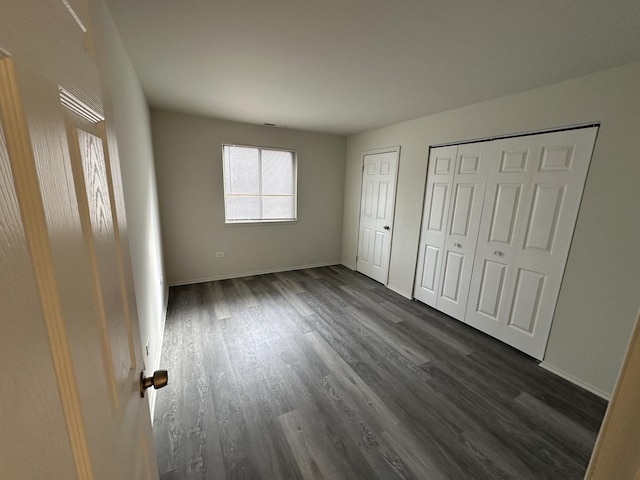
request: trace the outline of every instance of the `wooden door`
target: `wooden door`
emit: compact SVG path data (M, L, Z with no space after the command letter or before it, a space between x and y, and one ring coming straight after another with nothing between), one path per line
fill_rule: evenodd
M383 284L387 284L391 245L394 212L396 179L398 162L399 148L394 148L368 153L363 156L363 168L359 233L359 241L356 270Z
M429 158L427 180L427 185L425 193L417 268L414 289L415 298L437 309L437 303L443 250L445 242L448 219L450 194L453 175L457 154L457 146L431 148Z
M543 358L566 263L595 139L597 128L586 128L496 141L497 153L494 157L480 232L467 314L468 323L538 359Z
M0 59L0 182L2 189L0 208L0 249L2 256L0 304L3 314L3 332L0 336L0 355L3 364L0 394L0 477L7 480L48 478L81 479L154 479L157 475L148 404L139 394L139 377L143 368L134 296L129 289L126 249L120 243L120 229L124 218L116 182L106 142L99 89L82 90L91 101L83 101L69 94L62 98L60 87L77 90L78 85L57 85L47 78L47 65L18 57ZM84 73L90 78L97 78L87 57L77 57L73 62L85 62ZM85 116L68 113L69 98Z
M491 142L482 142L462 145L458 147L452 186L446 233L444 241L437 300L437 309L459 320L464 321L470 284L486 182L487 163L490 156Z

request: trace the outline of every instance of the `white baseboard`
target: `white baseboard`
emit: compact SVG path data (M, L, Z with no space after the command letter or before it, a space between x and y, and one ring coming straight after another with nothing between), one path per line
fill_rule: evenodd
M343 262L342 265L348 268L353 271L356 271L356 267L357 268L355 264L351 264Z
M385 286L392 291L410 300L413 298L411 294L397 288L390 285Z
M243 272L218 276L204 277L192 279L189 279L168 283L169 286L176 286L193 284L214 281L245 277L281 272L304 269L340 265L340 262L327 262L323 263L284 267L257 271Z
M545 362L542 362L538 365L542 368L559 376L592 393L608 401L612 400L611 399L611 393L605 391L586 382L563 370L556 367Z

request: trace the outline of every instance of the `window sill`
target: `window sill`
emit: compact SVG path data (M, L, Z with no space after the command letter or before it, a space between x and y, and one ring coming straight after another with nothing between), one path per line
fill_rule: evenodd
M280 225L297 224L299 220L295 219L289 220L258 220L236 221L225 221L225 226L235 227L238 226L257 226L276 225Z

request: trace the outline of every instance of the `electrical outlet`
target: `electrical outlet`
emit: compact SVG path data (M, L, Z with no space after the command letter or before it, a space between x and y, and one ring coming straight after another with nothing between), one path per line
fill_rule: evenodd
M223 252L216 252L216 257L219 258L224 257L225 255L225 253Z

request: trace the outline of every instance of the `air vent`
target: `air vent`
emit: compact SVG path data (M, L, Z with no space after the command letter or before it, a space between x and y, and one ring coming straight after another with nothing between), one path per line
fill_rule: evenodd
M60 100L62 105L91 123L98 123L104 120L103 116L91 108L86 105L62 87L59 87Z

